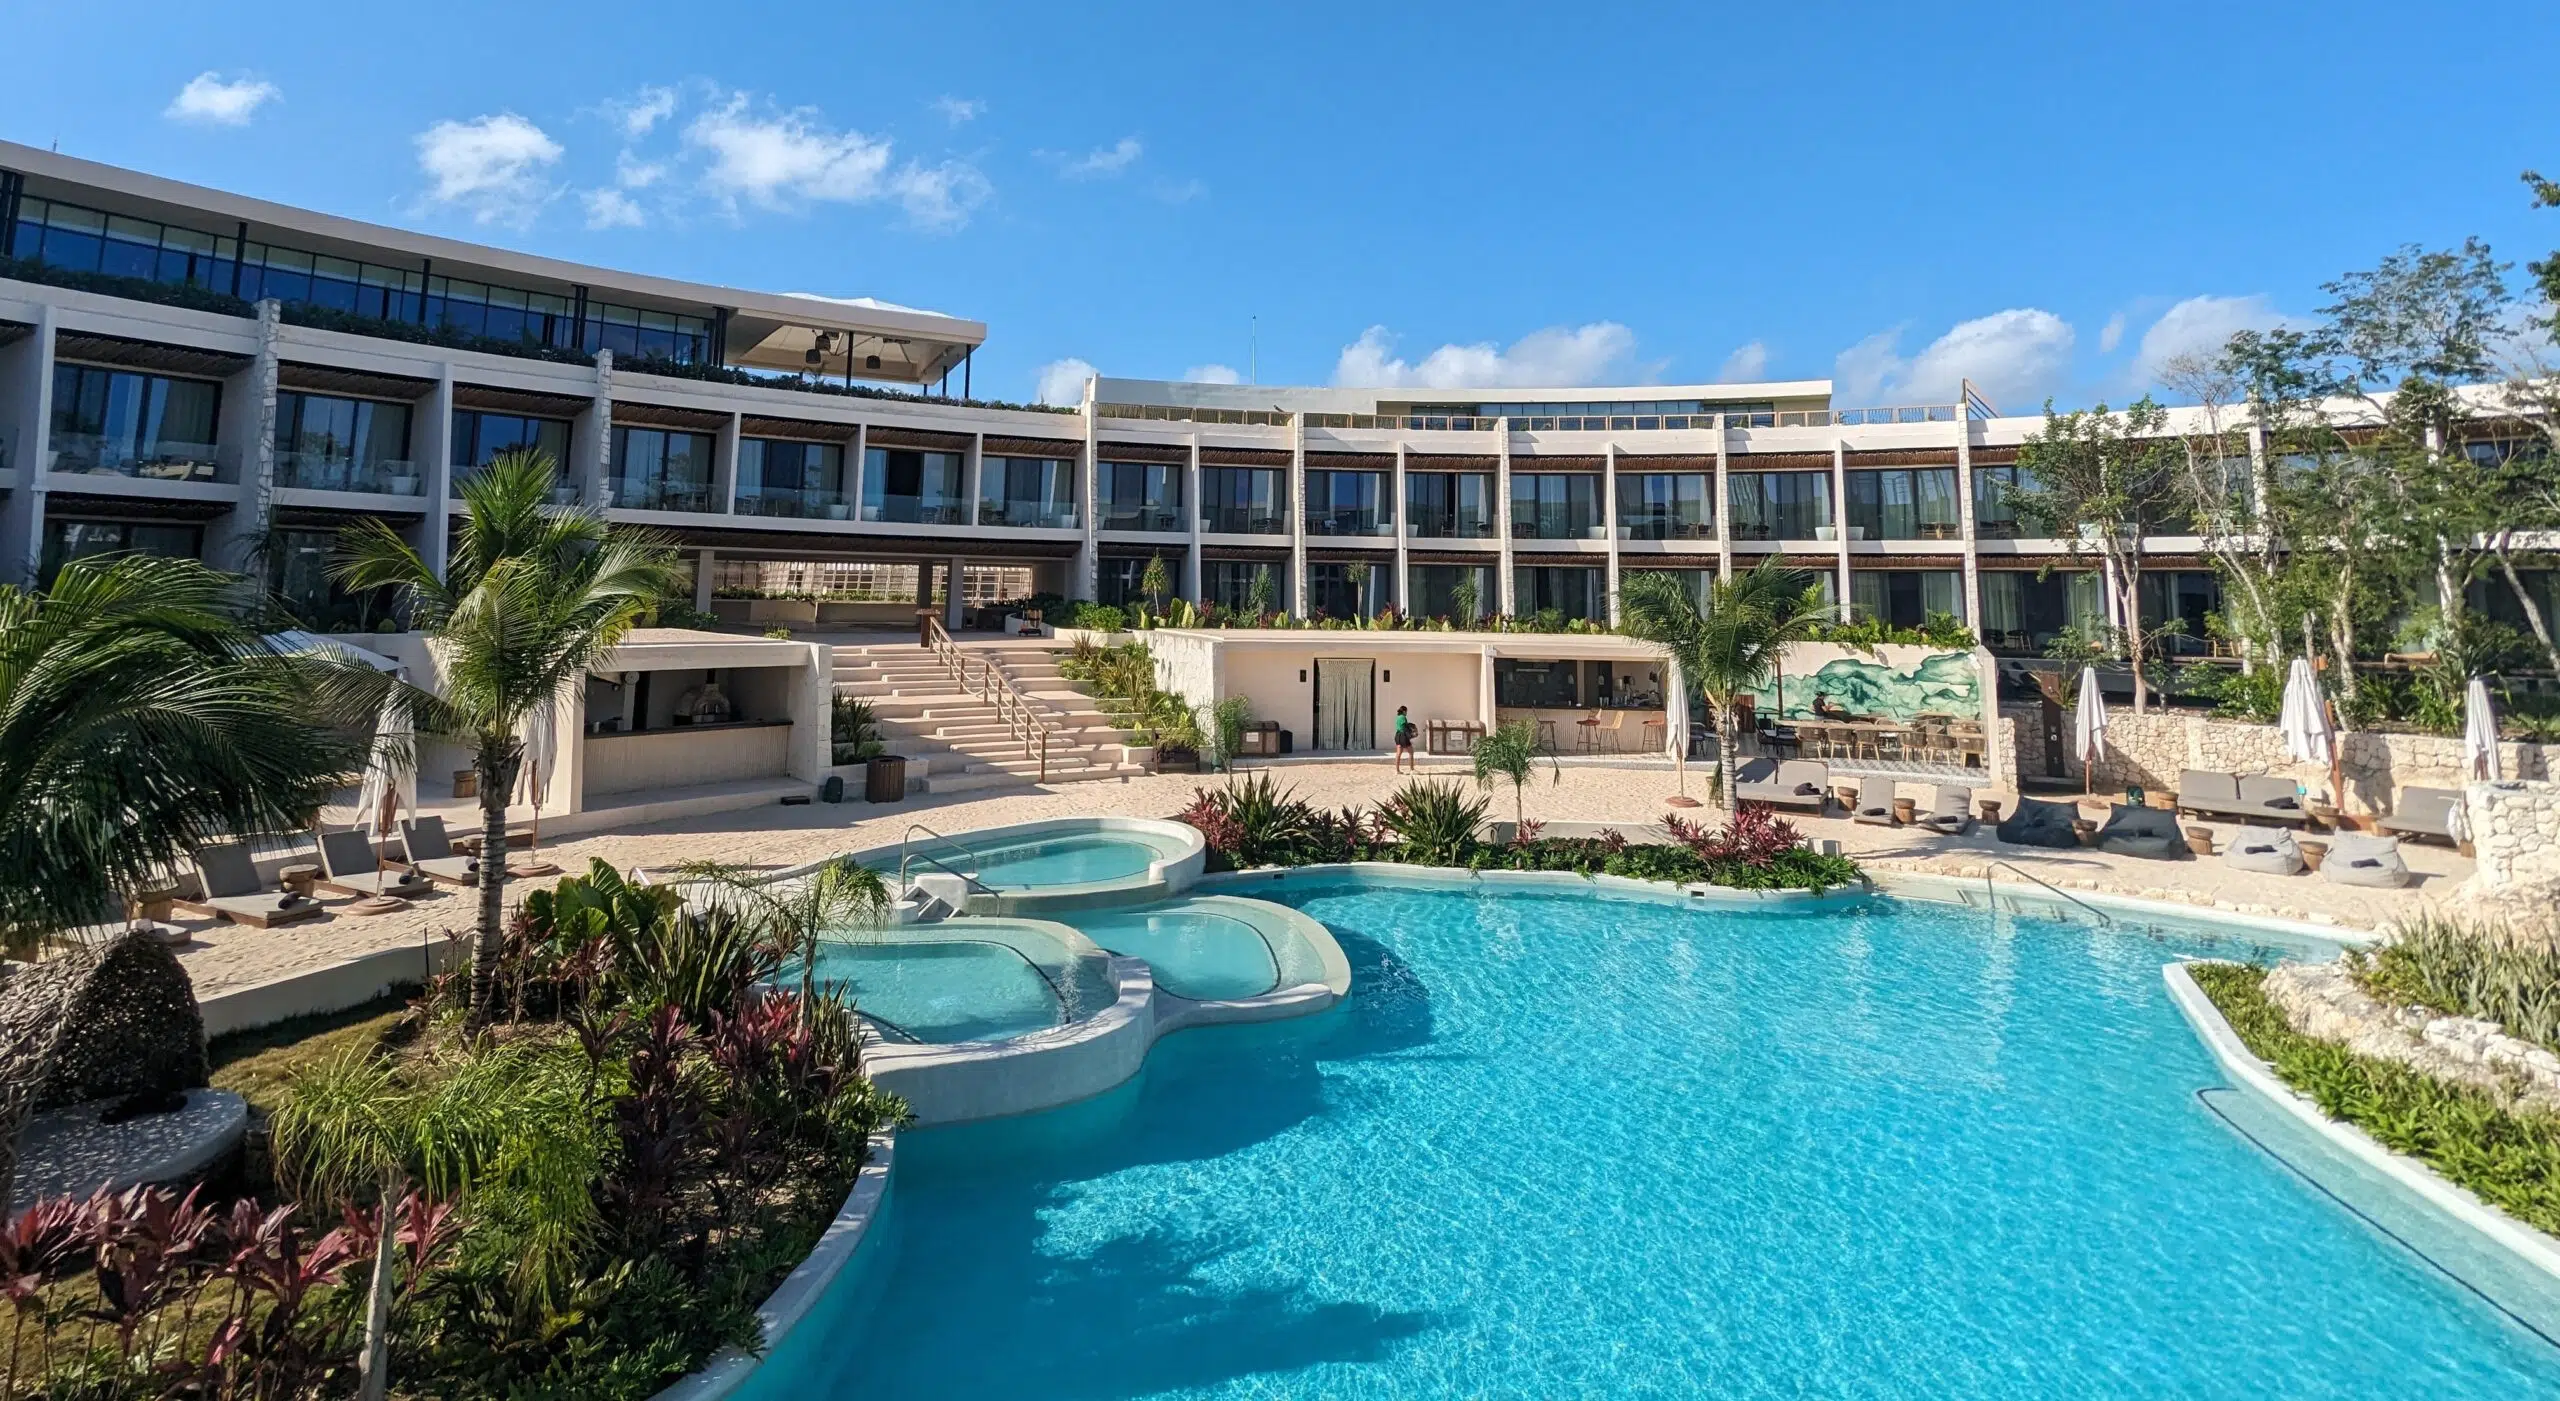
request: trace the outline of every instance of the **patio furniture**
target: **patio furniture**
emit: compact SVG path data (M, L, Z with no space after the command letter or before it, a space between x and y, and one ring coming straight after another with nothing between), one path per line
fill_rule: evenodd
M1668 724L1665 719L1657 717L1646 720L1643 725L1641 737L1643 752L1658 754L1667 747Z
M1916 821L1917 801L1909 797L1896 796L1892 802L1895 818L1898 824L1908 825Z
M471 888L478 884L479 860L454 852L440 817L429 816L405 821L399 824L406 864L413 870L440 884Z
M2289 876L2303 871L2305 864L2303 854L2291 832L2282 828L2243 825L2226 844L2223 854L2224 863L2233 869L2257 873Z
M390 866L382 861L370 835L363 830L324 832L320 838L321 867L325 875L319 884L335 892L364 897L378 894L409 898L431 892L435 883L413 870L399 870L395 879L381 879Z
M1595 711L1577 720L1577 748L1585 754L1597 752L1599 734L1603 723Z
M2184 837L2177 825L2174 813L2152 808L2117 804L2112 807L2107 821L2099 828L2097 844L2101 850L2120 855L2167 860L2187 853Z
M2320 873L2330 882L2354 887L2399 888L2410 884L2411 875L2400 852L2398 839L2392 836L2339 832L2331 837L2327 859L2320 864Z
M2073 829L2077 809L2070 805L2022 797L2015 812L1997 824L1994 835L2006 844L2061 849L2076 848L2080 843Z
M1852 814L1854 821L1862 824L1896 826L1894 782L1889 776L1871 775L1861 780Z
M1978 804L1981 821L1995 825L2001 820L2002 802L1996 799L1981 799Z
M1962 835L1972 823L1968 808L1970 790L1956 785L1943 784L1935 786L1929 812L1917 819L1918 825L1945 835ZM1996 804L1986 804L1991 816L1996 817Z
M293 893L306 896L311 895L321 873L321 868L315 863L293 863L281 867L278 873L278 882L281 888Z
M2191 853L2199 857L2214 855L2214 840L2210 828L2203 826L2194 826L2186 829L2187 846Z
M2240 818L2252 822L2299 823L2306 819L2295 782L2278 776L2262 775L2241 778L2229 773L2188 769L2182 772L2174 802L2177 809L2200 814Z
M221 917L231 922L262 929L320 916L324 911L311 896L289 892L266 893L246 845L228 842L201 848L194 856L201 897L192 900L182 899L175 903L194 912Z
M2450 843L2455 840L2453 829L2454 815L2463 803L2463 795L2457 790L2418 787L2400 789L2394 812L2379 819L2378 825L2384 832L2437 838Z
M1543 718L1537 720L1537 740L1539 748L1545 752L1555 752L1557 745L1556 723L1553 719Z
M1629 712L1625 710L1612 710L1594 731L1593 736L1596 748L1609 753L1619 753L1624 751L1624 740Z
M1734 800L1765 803L1778 808L1810 812L1818 816L1823 813L1826 799L1824 790L1830 780L1828 766L1818 761L1788 760L1771 768L1769 760L1759 759L1739 770L1734 788Z

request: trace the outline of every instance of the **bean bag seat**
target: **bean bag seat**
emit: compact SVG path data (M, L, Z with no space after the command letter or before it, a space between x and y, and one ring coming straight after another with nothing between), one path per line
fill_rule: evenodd
M2100 850L2116 854L2151 859L2175 859L2188 853L2183 834L2178 827L2175 813L2152 808L2119 804L2112 807L2109 817L2100 829L2098 844Z
M2001 842L2014 845L2053 848L2076 848L2080 845L2072 826L2077 814L2074 806L2021 797L2016 810L1997 824L1995 834Z
M2358 887L2397 888L2409 885L2411 876L2399 849L2399 839L2389 836L2342 832L2331 835L2329 850L2320 870L2323 877L2333 883Z
M2292 833L2280 828L2244 826L2225 844L2224 863L2234 869L2251 872L2289 876L2300 872L2305 864Z

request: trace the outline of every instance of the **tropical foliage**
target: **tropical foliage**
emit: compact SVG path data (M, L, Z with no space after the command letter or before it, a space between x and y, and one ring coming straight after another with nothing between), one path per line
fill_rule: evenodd
M1144 744L1195 749L1204 741L1200 719L1190 701L1179 693L1158 688L1153 654L1143 642L1104 647L1080 638L1059 664L1062 677L1090 689L1105 714Z
M1524 719L1502 724L1477 739L1471 749L1474 778L1479 785L1490 790L1498 779L1509 781L1515 806L1515 825L1524 821L1523 796L1539 758L1546 757L1553 782L1561 782L1561 768L1552 754L1541 754L1535 727Z
M1710 583L1702 606L1678 578L1664 573L1639 573L1626 577L1621 594L1622 630L1630 637L1655 645L1676 665L1683 683L1701 695L1715 720L1718 735L1733 737L1739 732L1738 701L1776 676L1787 644L1811 639L1822 623L1823 609L1812 575L1769 561Z
M2369 991L2392 1004L2425 1006L2444 1013L2496 1022L2510 1034L2560 1052L2560 941L2560 917L2549 911L2519 911L2528 924L2521 927L2471 925L2439 915L2427 915L2400 924L2390 941L2365 954L2349 954L2350 965Z

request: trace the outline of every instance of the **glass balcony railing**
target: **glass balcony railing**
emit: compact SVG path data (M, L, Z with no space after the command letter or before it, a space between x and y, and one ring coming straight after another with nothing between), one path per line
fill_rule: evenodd
M812 488L800 489L767 488L740 493L733 502L733 514L780 518L847 520L852 514L849 498L839 491Z
M715 508L709 483L695 482L614 478L610 484L610 498L613 506L624 509L697 512L713 512Z
M1594 517L1586 513L1564 510L1519 511L1515 509L1512 532L1515 539L1592 539L1605 538L1605 532Z
M1181 531L1185 528L1179 507L1158 504L1126 505L1106 501L1101 508L1100 528L1107 530L1161 532Z
M422 475L416 463L403 460L379 459L364 462L346 454L279 450L275 463L274 486L401 496L418 496L422 489Z
M51 440L50 470L59 473L123 476L129 478L177 481L226 482L237 481L236 458L209 443L193 443L164 440L136 440L84 434L54 434Z
M1080 517L1073 503L1020 500L989 501L981 500L977 512L978 525L1023 528L1073 529L1080 525Z
M1393 521L1374 508L1338 507L1312 510L1307 513L1306 528L1308 535L1333 537L1393 535Z
M1412 538L1447 539L1478 539L1493 538L1496 524L1490 515L1482 512L1456 512L1408 508L1407 535Z
M964 525L968 523L968 509L962 501L956 499L891 494L863 503L860 517L864 522L913 524Z
M1201 517L1203 530L1210 533L1263 534L1281 535L1289 533L1286 514L1280 508L1264 506L1218 506L1202 508Z
M1715 534L1713 521L1695 513L1655 512L1623 514L1621 524L1621 538L1636 540L1712 540Z

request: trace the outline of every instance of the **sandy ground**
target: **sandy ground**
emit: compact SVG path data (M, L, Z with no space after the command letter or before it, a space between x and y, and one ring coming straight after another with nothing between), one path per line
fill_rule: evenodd
M574 873L598 858L624 869L706 859L771 869L801 864L830 854L898 842L911 822L951 834L1047 818L1099 814L1169 817L1216 776L1162 775L1121 781L916 797L885 811L866 804L770 806L675 822L588 834L545 845L543 854ZM2017 878L1988 864L2005 861L2059 887L2183 901L2241 912L2363 927L2412 911L2470 876L2471 863L2445 847L2408 843L2403 849L2420 882L2400 891L2351 890L2307 875L2284 879L2231 871L2218 860L2145 861L2087 850L2053 851L2000 845L1981 829L1961 839L1827 818L1797 822L1810 838L1833 840L1870 867ZM341 913L345 897L323 897L329 917L265 932L199 920L183 922L194 937L178 951L201 996L249 986L389 947L409 946L469 928L476 916L476 892L458 891L425 898L397 914L368 918ZM1610 823L1637 837L1667 812L1676 777L1668 767L1566 767L1554 778L1542 773L1522 795L1527 816L1540 821ZM1330 807L1374 804L1402 782L1385 757L1352 761L1283 761L1270 767L1301 798ZM1425 762L1430 776L1470 777L1464 760ZM1493 816L1509 817L1512 797L1506 789L1493 794ZM550 880L509 882L510 898ZM1926 803L1926 791L1916 783L1901 791ZM1704 782L1693 773L1688 791L1703 796ZM1689 814L1713 819L1717 811L1704 807Z

